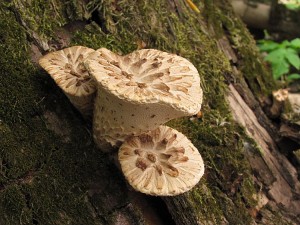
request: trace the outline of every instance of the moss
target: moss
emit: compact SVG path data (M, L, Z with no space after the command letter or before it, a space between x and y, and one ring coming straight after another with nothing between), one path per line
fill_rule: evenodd
M93 217L93 209L87 200L87 190L101 178L101 173L112 173L106 162L107 158L94 146L88 126L72 108L67 99L47 75L30 62L30 46L26 38L26 32L17 22L14 13L7 8L4 4L0 4L0 11L1 15L0 22L0 49L3 54L0 58L0 68L2 72L0 78L0 173L0 211L1 219L0 224L102 224ZM54 112L60 122L70 129L68 139L58 136L50 130L45 118L45 112ZM125 192L122 199L126 203L127 199Z
M30 209L27 205L26 198L20 189L20 187L14 185L9 188L8 188L3 192L0 193L0 205L1 219L0 223L3 224L9 225L22 224L31 224L31 213L32 213Z
M264 64L257 47L255 42L253 38L243 23L239 18L235 17L230 5L228 4L217 4L217 10L213 10L215 11L213 20L215 25L214 27L219 27L219 30L217 32L219 37L225 35L229 40L238 58L238 63L237 61L236 66L241 73L240 76L235 78L237 83L241 82L245 79L249 87L252 91L257 97L270 94L277 86L270 72L266 68L266 66L261 66ZM212 16L207 13L207 18Z
M22 21L27 30L30 33L31 37L34 33L38 35L42 38L46 38L53 37L53 31L58 27L66 23L67 19L63 15L63 4L56 0L52 1L36 0L30 1L18 0L14 0L10 5L10 7L15 13L18 19Z
M207 184L203 179L202 181L202 185L199 185L191 191L191 197L193 200L192 206L198 211L202 211L199 217L202 221L210 221L214 224L221 224L223 218L222 217L223 214L214 194L212 191L213 187L207 186L210 184Z
M42 121L35 123L35 129L32 129L31 125L32 118L38 116L39 107L38 103L43 96L39 96L40 90L35 90L34 86L39 87L36 83L36 71L29 61L28 56L28 46L26 42L26 36L24 31L16 22L13 14L2 9L1 12L5 16L0 19L1 38L5 41L5 45L1 44L0 48L3 54L0 60L2 75L1 73L0 92L0 118L3 118L1 124L1 145L3 148L1 151L1 158L3 162L3 167L5 171L4 178L0 180L3 182L8 179L20 177L30 169L34 169L37 165L39 160L43 160L46 154L43 150L44 144L48 142L44 136L45 132L42 125ZM19 49L18 53L15 49Z
M86 29L85 30L76 32L72 40L72 45L83 45L92 48L97 49L102 47L107 48L113 51L121 53L128 53L136 49L137 45L133 40L134 40L134 38L132 34L130 37L126 36L127 37L123 42L120 38L113 35L104 33L102 29L94 22L84 28ZM129 35L131 34L127 34L125 35Z
M34 35L38 35L42 39L56 39L55 35L55 31L60 27L70 22L75 21L82 21L91 17L91 14L94 9L100 5L99 1L91 1L87 2L78 0L71 0L65 1L53 0L49 1L41 0L34 0L30 1L22 0L14 0L10 4L6 3L15 13L18 19L21 20L24 25L29 33L29 36L33 37Z

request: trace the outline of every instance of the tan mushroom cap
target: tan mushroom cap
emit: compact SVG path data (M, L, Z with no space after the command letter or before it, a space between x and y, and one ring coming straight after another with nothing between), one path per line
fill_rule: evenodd
M118 155L122 170L130 185L136 190L146 194L160 196L171 196L183 193L189 190L197 184L204 173L204 164L201 156L198 151L188 138L176 130L166 126L160 126L155 130L141 135L128 138L121 146Z
M90 73L101 87L121 99L139 104L148 103L170 104L174 109L182 112L187 115L191 115L195 114L200 110L202 101L202 90L200 87L200 78L197 69L188 60L177 55L153 49L146 49L138 50L124 56L120 56L106 49L102 48L89 55L85 64Z
M75 107L79 109L84 115L87 111L91 111L93 99L96 89L96 87L92 78L84 66L83 62L87 57L91 53L95 51L93 49L81 46L73 46L65 49L49 53L41 58L39 61L39 63L50 75L54 80L58 86L62 89L67 96Z

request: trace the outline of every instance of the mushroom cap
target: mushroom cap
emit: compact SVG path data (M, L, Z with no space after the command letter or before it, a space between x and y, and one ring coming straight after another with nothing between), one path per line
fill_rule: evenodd
M65 49L49 53L41 58L39 61L39 63L50 75L61 89L67 94L74 96L84 96L92 94L96 91L96 87L92 78L84 66L83 62L89 54L95 51L93 49L81 46L73 46Z
M204 173L204 164L201 156L198 151L188 138L176 130L166 126L159 126L156 130L137 136L133 136L127 139L120 147L118 155L119 160L123 172L130 185L136 190L150 195L163 196L171 196L180 194L189 190L196 185Z
M121 99L138 104L151 103L156 103L170 105L175 109L182 112L185 115L192 115L196 113L200 110L202 101L202 90L200 86L200 78L197 69L186 59L176 55L153 49L146 49L138 50L124 56L120 56L106 49L102 48L90 54L85 63L86 67L97 82L97 84L105 90Z

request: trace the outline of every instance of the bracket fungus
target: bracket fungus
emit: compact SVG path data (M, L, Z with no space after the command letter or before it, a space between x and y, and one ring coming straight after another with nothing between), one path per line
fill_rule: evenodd
M93 100L95 96L96 88L94 82L88 72L84 66L83 62L87 56L96 50L81 46L73 46L65 49L49 53L41 58L38 63L47 71L57 84L63 91L72 103L83 115L88 117L92 114L93 106Z
M138 50L122 57L104 48L96 50L80 46L74 46L62 50L50 53L40 59L39 63L50 75L67 96L75 107L86 117L90 116L93 109L93 133L95 141L103 151L111 149L102 147L121 146L118 153L118 157L123 173L130 184L134 189L147 194L161 196L171 196L180 194L189 190L196 185L204 173L204 165L201 155L188 138L174 129L161 125L172 119L196 114L200 110L202 102L202 90L200 86L200 79L197 69L188 60L176 55L153 49L146 49Z
M134 135L138 135L155 129L159 126L172 119L195 114L200 110L202 101L202 90L200 87L200 80L198 72L191 62L186 59L176 55L153 49L144 49L135 51L127 55L123 56L118 55L104 48L102 48L89 55L85 62L85 66L96 82L97 88L97 96L95 100L94 117L94 138L99 147L104 146L108 143L113 146L117 146L129 136Z
M136 190L147 194L159 196L171 196L180 194L189 190L196 185L204 173L204 164L201 156L198 151L188 138L176 130L166 126L159 126L157 129L138 136L129 137L120 147L118 155L119 160L123 172L130 185Z

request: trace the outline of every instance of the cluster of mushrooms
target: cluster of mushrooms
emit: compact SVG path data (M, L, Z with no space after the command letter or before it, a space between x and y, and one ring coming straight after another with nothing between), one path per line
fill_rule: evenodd
M201 156L198 151L188 138L176 130L164 125L169 120L181 117L194 115L200 110L202 101L202 91L200 87L200 79L196 68L187 60L177 55L153 49L147 49L137 50L124 56L116 54L107 49L103 48L96 50L81 46L74 46L65 49L47 54L40 59L39 63L50 75L76 108L86 117L93 116L93 136L96 143L102 151L108 151L114 147L119 147L118 158L125 177L131 186L136 190L147 194L159 196L171 196L180 194L189 190L196 185L204 173L204 164Z

